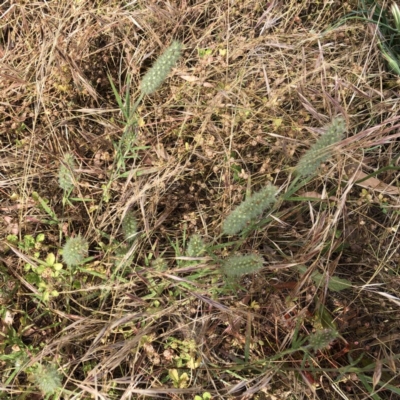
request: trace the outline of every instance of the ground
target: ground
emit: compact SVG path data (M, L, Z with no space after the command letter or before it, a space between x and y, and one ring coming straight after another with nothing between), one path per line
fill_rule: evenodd
M394 399L400 397L400 366L399 127L399 76L384 54L389 47L396 55L396 21L387 2L290 0L281 2L252 0L206 1L20 1L4 1L0 8L0 398L13 399L287 399ZM276 188L273 201L249 221L243 231L228 236L223 223L236 208L269 185ZM182 44L182 50L156 91L144 95L141 81L174 40ZM319 157L313 146L343 123L342 136ZM309 154L318 164L313 174L299 175L299 161ZM254 269L240 259L244 254L253 258Z

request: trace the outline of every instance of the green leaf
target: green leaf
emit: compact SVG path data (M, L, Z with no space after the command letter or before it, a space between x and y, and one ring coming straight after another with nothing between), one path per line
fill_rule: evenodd
M41 198L37 192L32 192L32 198L36 201L38 201L43 209L52 219L54 221L58 222L58 220L57 216L49 206L48 206L46 201L42 198Z
M45 239L45 235L43 233L39 233L36 237L36 242L39 243L43 242Z
M9 235L8 235L6 239L7 239L7 241L13 244L17 244L18 242L18 236L16 235L11 234Z
M323 328L330 328L334 330L337 330L337 328L334 320L332 316L323 303L322 303L318 300L318 296L314 299L316 300L315 311L315 315L318 321L319 321Z
M331 290L335 292L339 292L346 289L350 288L353 284L349 281L338 277L333 276L329 278L328 287ZM324 284L326 277L322 274L316 271L315 271L310 275L313 280L316 286L321 286ZM307 267L303 266L298 266L297 269L301 272L299 273L305 274L307 270Z
M55 255L53 253L49 253L46 258L45 261L48 266L53 266L55 262Z
M172 380L176 382L180 381L179 380L179 375L177 370L175 369L171 369L173 370L169 370L169 375Z
M56 271L61 271L63 267L64 266L60 263L56 263L53 265L53 269Z
M334 277L331 277L328 284L328 288L333 291L338 292L347 289L352 286L351 282L345 279L333 276Z
M124 105L121 97L118 91L115 86L111 76L108 72L108 78L114 95L120 109L124 116L125 120L127 120L129 119L129 115Z

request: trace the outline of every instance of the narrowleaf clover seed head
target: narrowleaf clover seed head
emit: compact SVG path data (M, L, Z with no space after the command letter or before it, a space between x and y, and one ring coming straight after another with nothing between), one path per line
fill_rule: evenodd
M64 156L63 161L60 165L59 172L59 186L65 191L69 191L73 189L74 185L74 177L73 172L76 167L74 155L67 153Z
M132 242L135 238L138 231L137 228L137 223L136 219L134 215L131 211L128 211L125 216L122 222L122 230L124 235L124 239L127 241Z
M175 65L180 56L183 45L179 41L174 41L168 48L156 61L149 71L146 73L141 82L140 88L142 93L147 95L155 92L158 87L164 82L168 75L171 70Z
M68 238L63 248L63 259L68 266L75 266L79 265L83 263L84 259L88 257L88 242L79 235L74 238Z
M206 247L204 242L200 235L196 234L195 234L193 235L192 235L189 241L187 246L186 255L190 257L197 257L201 256L204 252Z
M43 395L50 395L54 393L58 389L62 387L61 375L59 374L57 370L54 366L49 364L45 365L39 364L35 371L33 378L37 386L41 391Z
M333 329L329 328L325 329L319 330L312 334L309 338L309 346L315 350L315 351L324 349L330 345L330 343L338 337L338 333Z
M256 254L250 254L248 255L234 255L229 257L223 261L222 266L222 271L229 277L238 277L242 275L256 272L263 267L263 258Z
M328 159L331 155L332 150L331 146L336 144L342 139L346 129L345 120L341 117L337 117L327 126L326 131L311 147L301 158L297 166L295 171L297 175L304 176L313 175L317 170L320 164Z
M239 233L246 228L249 223L260 215L276 201L276 195L278 190L274 185L269 185L250 196L231 212L223 222L223 233L227 235L233 235Z
M134 143L136 139L136 133L134 129L127 129L123 134L121 138L121 149L123 153L124 154L134 147Z

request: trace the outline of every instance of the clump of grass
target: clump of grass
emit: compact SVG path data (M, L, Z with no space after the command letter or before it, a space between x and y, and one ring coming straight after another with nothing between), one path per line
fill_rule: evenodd
M394 26L382 27L385 24L381 23L377 23L381 28L381 33L382 39L379 44L379 47L383 56L386 60L390 69L396 74L400 76L400 53L399 55L400 47L400 11L399 6L394 2L391 7L391 11L393 18L394 22ZM390 29L390 33L386 32Z
M131 105L130 94L130 77L128 74L126 95L125 102L121 97L116 88L110 76L109 77L111 86L118 104L125 119L125 127L124 132L117 146L117 155L114 162L113 175L112 179L104 187L104 198L108 203L109 199L109 190L112 184L112 181L120 175L120 171L126 169L126 159L129 153L133 152L136 156L134 146L136 139L136 133L135 128L137 125L137 118L136 111L144 96L154 93L166 79L171 70L176 63L180 56L183 45L178 41L174 41L156 61L143 78L140 84L141 93L133 105Z
M400 75L400 11L399 6L394 1L390 8L390 10L392 15L390 17L387 7L382 7L376 0L362 0L358 3L360 7L358 11L354 11L345 16L339 21L338 26L351 19L360 19L367 23L372 23L377 26L378 48L388 64L389 69L395 74Z
M45 305L29 293L39 286L25 276L28 285L21 291L18 280L4 308L15 310L20 328L2 341L15 350L23 345L24 324L32 324L35 331L43 328L49 340L38 351L27 350L27 360L55 353L60 365L75 364L68 374L68 393L64 397L77 398L91 394L100 398L118 398L128 387L120 377L131 376L140 393L153 390L156 396L169 396L173 385L177 398L193 398L195 389L202 388L196 399L222 396L257 397L267 367L271 385L260 390L273 397L286 392L297 398L313 395L332 396L340 392L359 397L357 391L371 374L376 357L356 359L335 354L341 343L313 359L313 351L331 343L332 331L298 337L300 327L328 326L331 319L347 321L353 311L359 320L381 310L384 304L378 304L364 316L359 299L365 294L332 275L349 271L346 264L361 265L362 281L396 275L386 234L396 228L396 217L379 219L386 233L381 235L379 223L371 237L369 259L376 250L376 260L365 262L367 255L353 254L348 232L368 230L370 212L363 215L366 225L357 224L364 209L341 197L343 181L326 179L328 197L317 201L301 194L292 197L314 172L290 179L288 163L278 147L293 135L284 129L289 119L294 126L305 120L299 99L291 97L300 81L315 111L322 114L333 99L336 110L344 106L354 126L367 128L390 117L391 128L395 127L396 104L386 100L387 75L378 73L372 44L357 45L355 62L343 63L360 30L355 25L335 33L319 47L322 65L313 58L321 35L309 36L310 27L319 33L326 21L326 5L311 5L321 10L296 13L295 26L292 18L279 18L283 10L270 8L269 13L285 34L285 46L257 46L256 52L247 38L258 33L259 3L255 1L235 3L235 33L227 46L219 39L226 26L224 2L206 2L195 7L196 16L188 19L184 8L164 7L163 1L140 10L141 33L131 26L135 15L116 1L94 11L88 2L78 2L71 8L67 2L35 2L34 6L6 9L6 25L1 41L7 44L12 27L22 18L32 29L24 36L24 23L12 38L12 51L5 50L5 61L18 68L2 81L4 125L1 138L17 157L26 158L23 169L6 171L7 150L1 162L0 172L7 176L1 191L12 195L16 187L14 178L23 178L23 188L39 190L45 198L32 197L49 216L50 205L59 206L57 197L49 196L45 179L54 172L42 153L50 139L52 149L68 148L84 157L87 185L81 185L83 198L73 199L72 207L53 210L63 217L37 224L38 210L23 198L9 208L22 210L17 213L27 221L1 219L3 232L45 229L49 235L41 251L36 240L29 252L10 243L11 250L30 257L39 280L45 259L46 291L58 286L69 288ZM285 192L265 208L243 216L234 214L225 234L242 236L221 239L220 200L243 182L220 156L228 142L226 134L230 128L229 151L239 154L257 180L273 178ZM129 68L137 67L155 36L146 34L155 27L162 38L173 32L184 36L193 52L172 99L164 98L169 89L161 74L163 67L173 68L173 61L160 66L158 75L130 91ZM107 238L95 264L80 272L68 287L59 281L69 275L56 276L56 260L47 257L47 248L56 249L63 222L71 220L93 244L101 237ZM216 261L226 257L219 272L234 278L262 269L247 295L239 290L228 296L214 270L181 262L183 252L189 258L207 254ZM138 231L136 220L121 222L120 232L116 232L115 211L125 204L141 208L150 226L140 243L130 246ZM361 162L368 147L368 159L361 167L373 168L385 159L374 157L377 126L363 141L345 149L351 159ZM120 100L123 123L108 117L113 107L104 84L105 70L120 83L126 96ZM73 35L79 45L68 51L68 41L59 40L54 52L54 32L45 29L48 17L74 25ZM194 179L206 184L194 201L181 194L172 215L161 211ZM29 393L16 393L14 388L24 388L25 375L11 375L11 366L5 366L2 383L11 396L29 397ZM64 68L64 54L68 54L65 83L71 93L64 97L52 84L53 66ZM250 143L276 114L284 117L274 119L274 133L266 142L274 148L258 148ZM366 389L361 397L385 395L389 392L390 368L384 361L382 384ZM199 216L208 239L206 245L197 234L186 239L182 226ZM77 168L72 163L65 174L65 191L77 190ZM24 120L23 114L35 109L35 119L25 120L27 127L14 132L8 120ZM140 110L130 104L133 94L153 96ZM174 333L189 344L165 348L162 342ZM324 313L307 308L313 295L327 303ZM323 387L306 386L300 377L312 376L325 379ZM85 80L87 89L92 84L102 102L94 101L80 89ZM165 162L157 159L151 147L156 143L166 148ZM379 146L379 153L392 159L397 146ZM211 374L202 374L210 353L215 366ZM306 192L319 192L322 180L314 179ZM299 279L293 270L297 264L310 265ZM121 139L112 149L108 143L120 127ZM358 375L359 381L338 379L350 371ZM260 56L271 61L260 76ZM348 288L347 294L331 298L333 290ZM32 69L39 71L37 86L32 84ZM89 141L95 135L101 137L101 148ZM176 18L174 23L163 24L166 13ZM268 178L257 167L266 156L269 160L263 168ZM169 380L164 366L177 368ZM24 315L24 310L31 311L34 300L40 310ZM288 349L288 339L297 337L296 346ZM132 364L132 351L144 357ZM355 336L351 323L344 335ZM100 18L81 18L96 11ZM342 4L331 4L342 15ZM60 134L61 126L69 129L68 135ZM202 15L214 16L207 25ZM177 21L185 18L185 32ZM257 252L268 258L268 268ZM366 336L375 333L372 322ZM235 356L226 360L226 348ZM53 390L47 384L43 398ZM42 368L51 376L44 359ZM269 21L260 32L270 30ZM288 156L294 148L285 145ZM158 96L153 90L167 89ZM92 115L79 118L84 110ZM293 4L284 2L283 7L293 8ZM351 189L346 196L354 200ZM194 174L188 173L189 161ZM39 112L41 103L47 112ZM2 319L2 337L6 328ZM305 29L295 29L299 22ZM125 243L115 243L119 236ZM62 396L55 389L54 398ZM242 290L249 288L247 279Z

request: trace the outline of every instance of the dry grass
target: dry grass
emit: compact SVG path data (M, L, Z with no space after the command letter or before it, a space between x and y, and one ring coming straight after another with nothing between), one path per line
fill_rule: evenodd
M399 397L400 303L399 252L399 79L387 72L376 42L376 26L356 19L331 28L343 16L357 8L357 2L263 1L78 1L7 2L0 6L0 312L0 398L44 399L33 379L38 363L57 367L63 386L54 399L136 399L149 398L192 399L209 391L214 399L394 399ZM270 181L285 193L293 179L293 167L318 136L322 127L340 113L346 120L348 137L339 144L339 150L302 189L281 203L279 209L260 228L233 245L221 237L221 222L251 187L254 192ZM123 98L127 91L133 103L139 96L140 78L173 39L181 40L186 47L178 64L158 92L145 98L139 107L135 158L126 160L126 173L116 176L115 148L125 128L109 79L108 73ZM26 236L44 233L45 241L36 245L41 261L50 253L58 254L67 237L81 234L89 241L91 259L72 275L67 270L60 279L48 280L61 294L43 303L37 285L25 279L24 264L35 261L35 250L8 243L7 235L16 233L21 244ZM266 261L264 270L234 283L225 281L217 261L238 250L259 253ZM79 179L69 202L63 205L63 194L57 182L60 163L67 152L73 153L79 165ZM300 350L300 340L325 326L334 326L341 335L325 350L307 353ZM123 248L120 224L128 209L136 214L141 232L122 259L117 250ZM195 259L185 258L185 247L191 234L199 232L209 245L207 256ZM340 292L330 291L329 282L332 276L350 280L353 287ZM324 277L318 284L311 278L316 271ZM306 274L299 274L298 266L306 266ZM34 192L48 205L41 204Z

